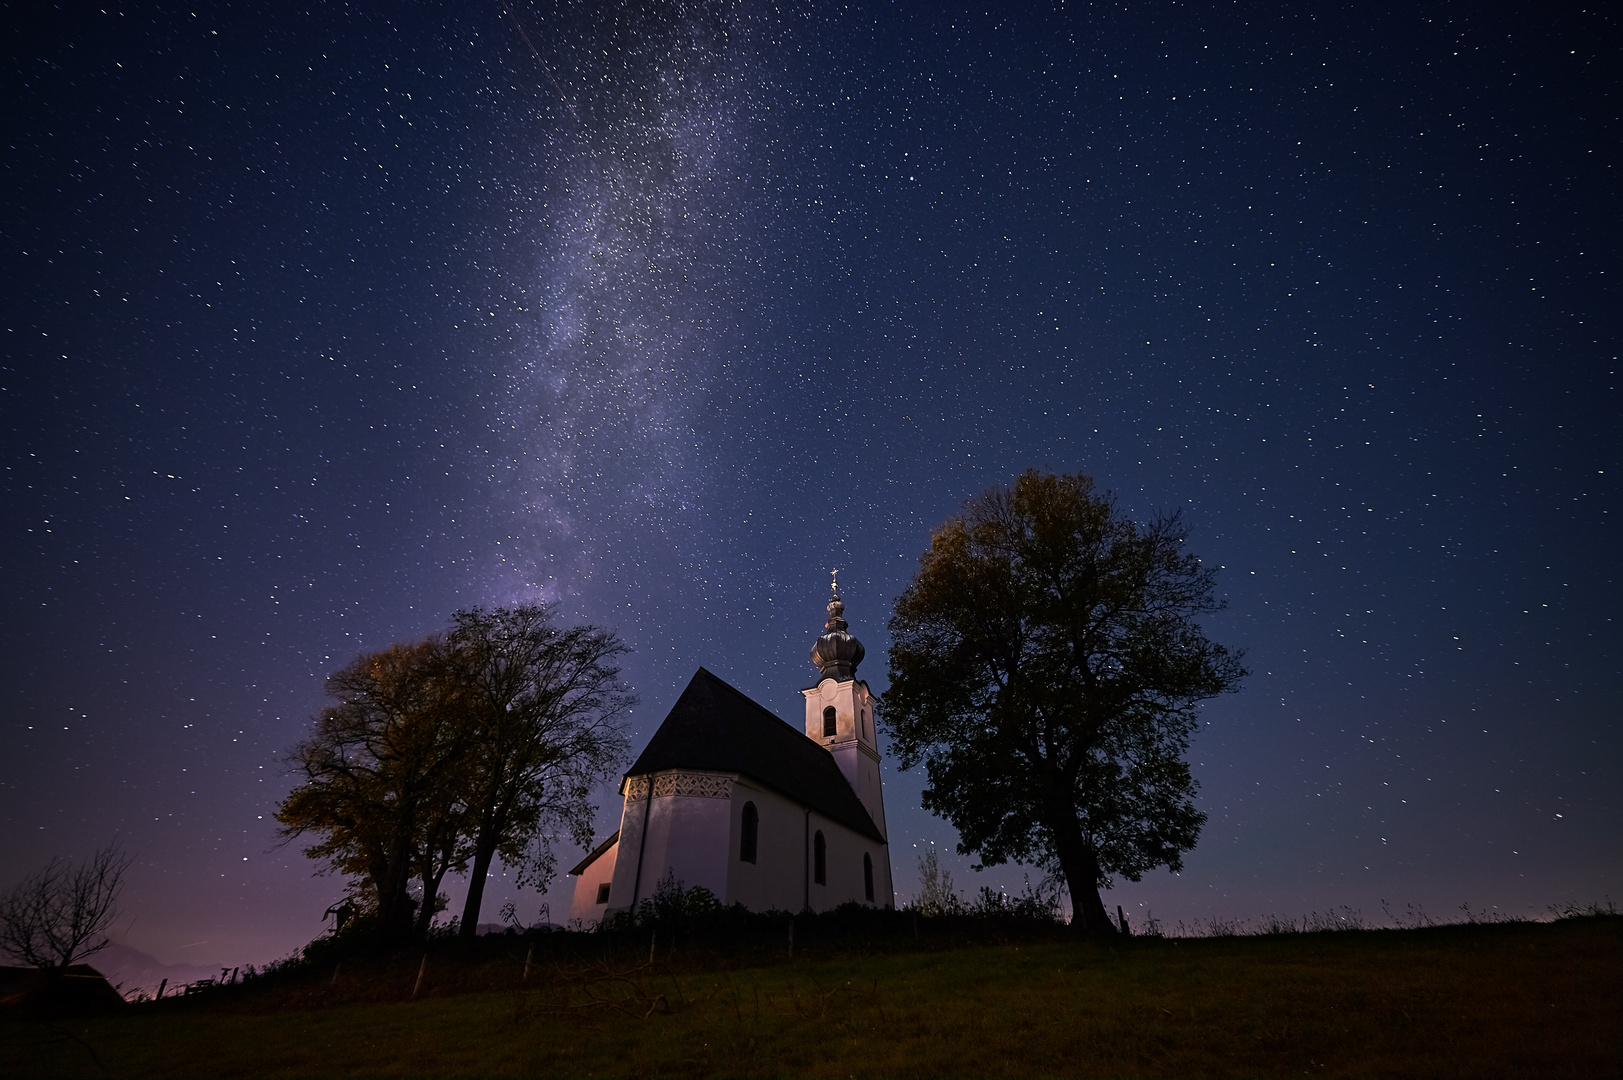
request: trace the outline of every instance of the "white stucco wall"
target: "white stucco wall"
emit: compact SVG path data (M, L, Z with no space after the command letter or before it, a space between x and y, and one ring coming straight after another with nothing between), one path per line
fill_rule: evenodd
M878 754L866 744L854 740L833 744L829 749L837 765L881 833L888 836L883 804L882 785Z
M597 904L597 895L602 884L612 882L619 846L617 842L595 859L576 880L569 917L570 923L588 927L600 921L609 908L609 904Z
M810 908L815 911L829 910L847 902L869 903L865 898L863 867L863 854L869 854L874 865L875 906L883 907L894 904L887 847L813 812L808 820L812 834L822 830L826 845L826 884L820 886L813 879L810 889ZM809 869L815 857L807 845L806 864Z
M804 905L804 810L799 804L741 777L735 784L731 804L731 825L728 849L728 903L741 903L752 911L799 911ZM753 864L743 862L739 857L742 834L743 809L746 803L753 803L759 815L757 861Z
M665 877L672 876L686 888L705 887L725 902L728 847L731 834L731 800L721 794L654 794L650 800L634 783L628 783L622 816L619 847L625 856L618 859L611 887L610 911L625 910L651 897ZM682 777L708 777L707 789L730 785L731 777L683 772ZM657 774L654 779L657 793L661 783L676 774Z
M688 888L703 885L725 905L740 903L750 910L828 910L850 901L865 903L862 856L867 853L874 862L875 905L883 907L894 902L888 847L813 812L809 816L803 806L744 777L683 773L684 777L702 776L711 793L725 783L731 790L727 797L656 793L649 801L634 784L628 784L607 912L621 911L650 897L669 874ZM743 809L752 802L759 816L756 863L745 863L740 857ZM812 837L821 829L826 842L827 883L817 884L812 873L814 855ZM671 787L674 773L655 776L655 791ZM576 905L587 895L577 884ZM647 843L642 843L646 815Z
M806 703L805 730L807 737L829 751L881 834L888 837L879 767L880 757L873 717L874 699L866 683L860 680L838 681L827 677L816 686L801 691ZM836 734L824 736L822 712L830 706L836 711Z

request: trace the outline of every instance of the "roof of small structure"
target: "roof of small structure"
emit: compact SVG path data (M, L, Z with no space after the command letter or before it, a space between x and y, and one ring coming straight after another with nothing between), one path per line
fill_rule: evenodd
M74 964L58 972L38 968L0 967L0 1013L31 1008L68 1014L103 1010L125 1004L122 995L108 982L103 974L87 964Z
M617 829L615 832L595 847L584 859L567 873L572 876L578 876L584 873L586 869L600 857L619 840L620 833Z
M691 769L744 775L784 795L819 814L881 843L887 842L828 751L701 666L626 776L641 776L673 769Z

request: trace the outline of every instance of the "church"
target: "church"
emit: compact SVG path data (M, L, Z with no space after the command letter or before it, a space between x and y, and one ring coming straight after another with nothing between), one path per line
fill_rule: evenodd
M666 879L709 890L725 905L741 904L751 911L824 911L849 902L887 907L894 902L871 692L855 675L865 648L848 630L836 584L823 631L810 652L819 682L805 691L805 725L797 730L707 670L699 669L626 775L620 788L623 804L620 828L569 872L577 878L570 915L571 926L593 925L609 914L636 909Z

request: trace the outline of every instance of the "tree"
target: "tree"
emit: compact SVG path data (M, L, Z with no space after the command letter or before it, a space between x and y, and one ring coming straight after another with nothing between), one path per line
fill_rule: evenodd
M591 787L614 772L627 748L621 721L636 700L622 683L615 659L629 650L614 633L590 626L556 627L551 606L538 603L486 611L478 608L458 613L448 636L458 675L460 700L471 734L462 791L468 810L471 876L459 933L466 938L474 937L489 867L497 856L517 870L520 883L545 888L556 868L551 840L556 830L567 832L582 847L590 842L595 810L587 801Z
M1245 673L1240 656L1205 638L1194 617L1223 607L1214 596L1214 573L1184 548L1187 530L1176 511L1138 525L1122 516L1112 495L1095 495L1093 480L1083 475L1056 476L1027 471L1008 489L990 489L939 529L890 619L889 688L881 698L881 717L905 770L923 761L928 779L923 805L958 827L960 854L978 854L984 866L1019 860L1059 872L1071 894L1074 926L1090 934L1115 932L1099 894L1116 873L1134 882L1156 865L1179 871L1206 818L1194 805L1195 785L1185 759L1199 702L1236 689Z
M276 814L285 838L311 833L323 838L304 850L309 857L326 860L332 870L358 878L357 905L376 919L384 937L396 939L427 929L440 880L463 857L457 841L464 830L465 807L456 797L470 734L459 699L461 689L451 652L441 638L433 638L359 657L327 680L327 691L339 703L322 711L314 734L296 748L291 760L302 781L284 800ZM410 885L414 873L422 878L424 894L414 925Z
M116 841L96 851L76 867L66 860L53 860L45 868L28 877L0 897L0 950L23 963L60 975L67 968L101 950L110 943L105 934L117 917L117 900L123 884L123 876L133 861Z
M953 914L962 910L963 904L954 887L951 872L940 867L938 854L932 845L919 860L920 890L912 906L920 913L930 916Z
M313 736L298 746L291 760L302 780L276 811L283 836L316 835L306 854L357 880L355 906L374 917L386 940L426 934L438 905L438 887L447 873L473 870L461 933L475 935L485 883L495 857L517 870L520 883L546 887L555 868L552 835L561 829L579 843L589 842L594 815L589 788L612 772L627 748L620 721L633 702L612 661L627 649L613 633L588 626L557 628L548 605L532 604L508 609L459 611L448 634L360 657L328 679L327 690L339 702L320 713ZM410 896L413 880L421 883L421 902Z

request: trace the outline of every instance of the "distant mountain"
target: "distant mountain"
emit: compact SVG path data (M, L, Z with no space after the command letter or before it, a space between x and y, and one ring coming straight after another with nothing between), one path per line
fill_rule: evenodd
M167 979L166 995L187 984L221 976L220 969L181 964L164 964L155 957L130 946L114 943L89 957L86 962L104 975L108 981L127 998L133 998L137 992L143 992L149 997L154 997L160 984Z

